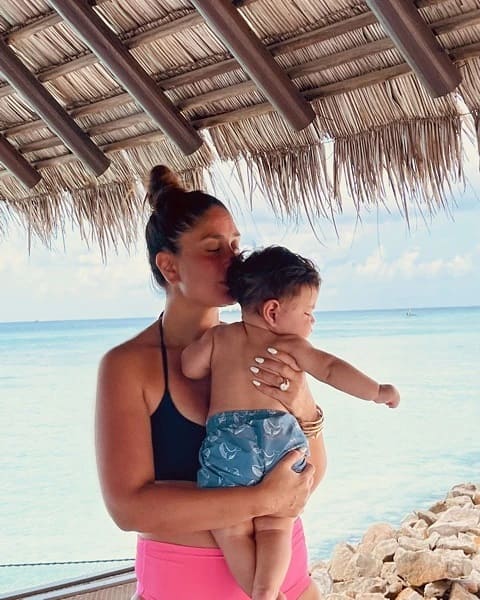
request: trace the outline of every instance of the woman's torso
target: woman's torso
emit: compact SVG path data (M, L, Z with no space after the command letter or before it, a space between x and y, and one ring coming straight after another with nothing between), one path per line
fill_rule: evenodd
M141 353L144 398L150 415L154 461L155 481L175 481L176 485L195 486L195 481L185 481L185 478L191 478L198 462L198 449L205 432L204 428L207 415L210 390L209 380L191 380L183 376L181 369L181 348L164 347L165 353L162 357L161 338L158 323L150 327L129 343L136 344L135 352ZM216 547L215 541L209 531L165 535L160 531L140 534L148 539L184 545L202 547ZM161 456L167 457L162 461ZM166 370L164 366L166 360Z

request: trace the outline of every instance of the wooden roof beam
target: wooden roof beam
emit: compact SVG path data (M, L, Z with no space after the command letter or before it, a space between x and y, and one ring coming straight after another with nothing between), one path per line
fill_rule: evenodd
M202 140L198 133L186 120L165 95L148 74L137 62L113 32L102 20L88 4L82 0L48 0L57 11L66 20L100 60L114 75L122 85L160 127L173 142L177 144L183 153L188 155L196 151L202 144Z
M372 25L377 22L375 15L370 11L319 28L267 46L270 53L274 56L306 47L312 44L321 42L366 26ZM147 31L139 33L123 41L124 45L130 49L161 39L167 35L171 35L205 21L195 10L190 14L167 23L160 24ZM171 87L188 83L231 71L239 67L236 59L228 59L221 62L194 70L162 81L160 85L164 90L167 83ZM96 63L97 59L95 55L88 53L61 64L40 70L36 75L38 80L42 82L49 81L66 74L86 67ZM449 0L417 0L416 5L421 8L442 4ZM28 36L20 35L27 29L26 33L35 25L36 21L15 31L15 41ZM12 93L10 86L3 84L0 88L0 98L7 96ZM247 6L259 0L237 0L234 4L238 7ZM55 12L55 23L53 23L53 15L47 15L48 21L43 27L47 27L60 21L59 15ZM88 110L88 105L77 110ZM97 4L108 0L97 0ZM129 94L122 94L124 98ZM458 17L463 19L463 14ZM72 116L77 116L72 111ZM8 35L6 39L11 40Z
M230 0L192 0L193 4L255 83L260 88L271 103L284 117L294 129L301 130L308 126L315 118L315 114L311 106L302 96L299 91L250 28L236 8L231 4Z
M443 96L455 90L462 78L459 70L450 59L438 42L430 29L421 16L412 0L366 0L367 4L375 15L385 31L417 76L423 83L433 97Z
M17 150L2 136L0 136L0 162L28 188L32 188L40 181L41 176Z
M376 19L372 13L368 12L331 25L323 26L307 33L303 33L286 40L269 45L268 49L274 56L320 42L374 23ZM394 42L387 37L351 49L324 56L292 68L287 71L288 75L292 79L367 56L379 52L394 48ZM161 80L159 84L163 89L171 89L177 86L193 83L211 75L222 74L236 69L239 65L234 58ZM432 22L428 26L438 36L480 23L480 8L466 13ZM128 93L122 93L115 96L95 101L90 104L68 108L69 114L73 117L83 116L118 107L132 101ZM137 113L93 127L87 131L90 136L111 131L121 127L126 127L146 121L150 118L144 113ZM40 120L35 120L3 129L3 134L7 137L44 128L45 124ZM62 142L49 138L43 147L40 143L33 142L21 147L20 152L29 152L38 149L56 146ZM176 105L183 108L193 101L190 97ZM249 91L251 82L236 85L244 86L243 91ZM231 86L225 88L226 97L230 96ZM430 0L430 2L438 4L440 0ZM198 93L194 98L199 98Z
M0 40L0 70L12 86L35 111L40 115L50 128L97 176L102 174L110 165L109 159L98 148L87 135L61 106L58 102L27 68L8 45Z
M350 91L367 87L400 77L411 72L410 66L406 63L396 65L312 89L303 92L304 96L310 100L346 93ZM248 118L270 113L273 109L271 103L265 102L223 113L207 116L193 121L194 126L199 129L205 129L222 124L238 122ZM164 134L159 130L146 133L109 143L101 146L102 150L108 153L143 145L158 141L164 138ZM450 53L456 61L461 61L466 59L480 57L480 42L452 49ZM33 163L37 169L63 165L72 161L76 158L71 154L64 155L38 160ZM8 173L0 170L0 178Z
M394 43L390 38L386 37L375 41L316 59L288 69L287 73L292 80L316 72L343 64L394 48ZM189 109L252 91L255 87L253 81L249 80L244 82L190 97L179 101L176 105L181 109ZM87 132L91 137L134 126L149 120L148 115L143 112L139 112L127 116L91 126ZM460 30L470 24L480 22L480 8L460 16L450 17L433 22L429 26L437 35ZM20 146L19 151L23 154L61 145L61 141L54 137L50 137L27 143ZM33 131L45 125L34 121L7 129L3 132L5 136L15 135L28 131ZM479 43L463 47L446 50L454 60L472 57L463 53L465 47L476 56ZM98 103L121 101L126 93ZM318 89L334 89L337 84L333 83ZM308 90L301 94L308 99L312 99ZM193 126L197 128L202 119L192 122ZM70 114L76 115L75 108ZM402 73L406 71L403 65ZM343 85L342 80L339 85Z

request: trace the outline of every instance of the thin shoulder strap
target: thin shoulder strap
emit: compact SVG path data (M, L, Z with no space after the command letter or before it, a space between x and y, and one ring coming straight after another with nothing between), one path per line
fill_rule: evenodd
M163 311L158 319L160 336L160 342L162 357L163 370L164 374L165 386L165 392L169 392L168 377L168 369L167 352L166 347L164 341L164 336L162 320L163 318Z

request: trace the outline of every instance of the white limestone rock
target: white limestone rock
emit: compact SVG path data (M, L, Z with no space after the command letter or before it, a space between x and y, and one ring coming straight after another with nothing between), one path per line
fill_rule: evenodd
M385 562L382 567L382 570L380 576L386 583L387 585L386 595L391 596L395 596L402 591L403 588L406 587L406 583L398 576L395 563L393 562Z
M400 536L398 539L398 545L406 550L415 551L426 550L430 548L428 539L419 539L414 537L406 536Z
M480 511L475 507L466 506L460 507L455 506L449 508L438 517L436 523L432 524L431 528L440 522L454 524L465 528L458 531L468 531L469 529L478 527L480 520Z
M391 525L384 523L378 523L369 527L365 533L362 539L359 547L361 551L365 553L372 552L378 543L382 541L395 538L396 531Z
M350 544L343 543L337 545L334 550L331 560L330 567L330 575L334 581L341 581L345 579L346 570L352 557L354 556L355 550Z
M439 598L443 596L448 591L452 584L451 580L440 580L436 581L426 584L424 590L424 598Z
M359 577L375 577L379 576L382 568L382 561L370 554L366 554L361 552L358 552L351 557L344 571L344 580L353 579Z
M402 524L399 534L400 535L406 536L419 539L424 539L427 537L428 525L423 519L418 519L412 523L406 523ZM434 525L432 523L432 528Z
M410 587L407 587L400 592L396 599L397 600L423 600L423 597L417 591Z
M473 554L477 552L477 547L474 536L467 534L463 533L459 533L458 536L454 536L442 537L437 541L436 546L438 548L454 550L462 550L466 554Z
M386 592L387 586L386 582L380 577L360 577L352 580L340 582L334 582L333 587L334 593L348 594L373 593L380 593L384 594Z
M432 532L427 539L428 544L431 550L432 549L433 550L435 548L438 541L441 537L439 533L435 532Z
M456 497L451 497L447 498L446 502L449 508L450 507L461 506L459 507L466 506L472 508L473 506L473 502L471 497L469 496L454 496Z
M447 497L468 496L472 498L478 490L478 488L475 484L471 483L465 483L463 484L459 484L454 486L448 494Z
M326 567L322 564L316 564L311 569L311 575L317 586L319 590L322 597L324 597L332 593L333 593L333 580L331 576Z
M455 582L452 586L449 597L449 600L479 600L476 596L468 591L459 583Z
M415 512L419 519L421 519L427 523L427 525L431 525L433 523L437 520L437 514L436 514L430 510L419 510Z
M423 551L411 552L407 551L400 555L396 559L397 570L399 575L406 578L409 584L413 586L418 586L441 579L445 579L462 577L470 574L472 569L471 562L465 558L464 554L460 551L445 550Z
M433 514L438 514L443 512L448 509L448 506L446 500L441 500L433 504L429 509L429 511L435 513Z
M472 571L468 577L461 578L455 581L461 584L466 590L474 594L480 594L480 571L476 570L472 570Z
M398 548L399 544L394 538L382 540L374 548L372 553L375 558L380 560L383 562L388 559L392 558Z

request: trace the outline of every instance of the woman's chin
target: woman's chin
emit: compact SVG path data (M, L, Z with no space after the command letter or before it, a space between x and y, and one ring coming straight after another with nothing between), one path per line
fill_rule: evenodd
M231 296L226 295L224 299L218 305L218 307L222 307L231 306L235 304L235 300L230 297Z

